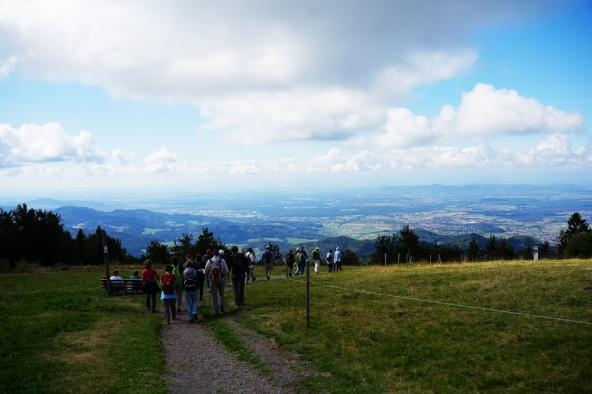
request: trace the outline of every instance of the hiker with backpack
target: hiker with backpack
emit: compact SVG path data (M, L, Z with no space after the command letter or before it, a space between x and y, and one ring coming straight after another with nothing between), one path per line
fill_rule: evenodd
M150 312L155 313L156 311L156 295L160 290L158 283L159 278L158 274L154 268L152 268L152 264L150 259L146 259L144 263L145 267L142 272L142 285L143 291L145 295L145 301L146 307Z
M333 251L331 250L329 250L326 255L326 261L328 268L328 272L332 272L333 270Z
M204 272L209 282L209 287L211 294L214 313L217 317L221 313L225 313L225 307L224 294L226 282L226 278L228 274L228 267L226 261L221 256L219 250L215 250L213 256L206 264Z
M246 278L246 282L247 284L250 280L254 282L256 280L255 271L255 265L256 257L255 253L253 249L249 247L246 252L245 255L249 261L248 264L248 269Z
M296 262L298 266L298 269L297 274L302 275L304 275L304 271L307 263L308 263L308 256L303 246L300 246L296 255Z
M335 272L337 271L341 271L342 269L342 252L341 252L339 247L336 247L333 258L333 268Z
M273 253L272 253L270 245L266 245L263 254L262 252L261 260L263 264L265 269L265 273L267 280L270 280L273 264Z
M178 255L173 255L172 259L172 265L173 269L172 273L177 279L175 287L177 297L176 300L176 310L178 313L182 312L183 290L183 282L181 279L183 270L181 266L183 264L179 260ZM191 260L191 254L187 254L186 261Z
M294 252L290 249L286 256L286 261L285 259L286 267L286 278L292 277L292 272L295 260Z
M213 257L213 250L209 247L201 257L202 258L196 261L196 266L198 282L199 301L203 301L203 297L204 287L209 287L209 283L206 285L206 279L204 271L205 271L205 267L207 263L207 261Z
M238 307L244 306L244 297L245 281L246 273L248 269L248 261L246 257L243 253L239 252L237 246L232 246L231 250L230 261L230 267L229 267L232 277L232 284L234 292L235 298L235 305Z
M165 271L160 279L161 287L161 299L164 303L164 313L167 324L170 324L171 316L174 321L177 315L176 310L176 298L177 298L175 290L176 279L172 272L174 267L170 264L165 267Z
M311 254L312 255L312 259L314 264L314 271L315 273L319 273L321 260L320 250L318 246L314 247Z
M198 320L198 309L199 307L197 299L198 290L197 281L197 272L194 267L192 262L186 261L184 265L184 270L182 276L183 279L182 282L185 294L186 303L188 320L191 324L192 323Z

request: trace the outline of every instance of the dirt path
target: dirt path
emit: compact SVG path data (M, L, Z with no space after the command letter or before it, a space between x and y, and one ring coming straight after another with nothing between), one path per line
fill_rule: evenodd
M239 325L231 315L222 318L243 340L243 345L255 354L264 365L268 373L264 374L249 364L240 361L221 344L216 341L211 334L201 323L189 324L184 315L170 325L162 325L162 339L166 354L166 362L169 373L168 393L295 393L296 383L314 373L308 366L294 355L282 352L266 338Z

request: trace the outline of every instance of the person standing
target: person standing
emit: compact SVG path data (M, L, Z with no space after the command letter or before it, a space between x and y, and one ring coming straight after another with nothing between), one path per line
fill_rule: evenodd
M342 269L342 252L341 252L339 247L336 247L333 258L334 260L334 262L333 267L334 271L341 271Z
M320 268L321 258L320 250L318 246L314 247L311 254L314 265L314 271L315 273L319 273Z
M292 277L292 272L295 260L294 252L290 249L286 256L286 277Z
M265 269L265 273L267 280L270 280L273 264L273 252L272 254L270 245L266 245L265 248L264 252L262 253L261 260L263 264Z
M176 279L175 289L177 297L176 300L176 310L178 313L182 312L183 290L182 271L183 273L182 264L176 254L172 258L172 265L173 269L172 273ZM191 255L189 252L186 256L186 261L192 260Z
M304 275L305 269L308 262L308 256L303 246L300 246L296 255L296 260L298 267L298 269L297 274L302 275Z
M235 298L235 304L237 307L244 306L244 295L246 271L248 270L248 264L246 256L238 251L238 247L233 245L231 249L230 264L229 268L232 276L232 282Z
M184 262L184 270L182 274L183 280L182 280L186 302L188 321L192 323L198 320L198 311L199 307L197 299L198 290L197 283L197 272L194 267L193 264L188 261Z
M142 273L142 287L146 297L145 301L148 311L155 313L156 311L156 295L159 291L158 281L159 277L157 272L152 268L152 264L150 259L145 259L145 267Z
M171 316L174 321L176 318L176 294L175 289L176 283L176 279L172 272L174 267L170 264L165 267L165 271L160 279L161 289L161 298L164 303L164 313L167 324L170 324Z
M331 250L329 250L326 255L326 261L328 268L328 272L332 272L333 270L333 251Z
M217 317L221 313L225 313L225 307L224 294L226 282L226 278L228 274L228 267L225 260L220 255L220 251L214 251L214 255L206 264L204 273L208 279L211 294L214 313Z
M198 287L199 297L199 301L203 301L203 294L206 280L204 271L207 261L213 257L213 250L209 247L203 255L202 255L201 259L197 260L196 262L198 266L195 267L197 271Z
M256 258L255 253L253 249L249 247L246 254L244 255L247 257L248 261L248 268L249 268L247 272L246 282L247 284L250 280L254 282L256 280L255 271L255 266Z

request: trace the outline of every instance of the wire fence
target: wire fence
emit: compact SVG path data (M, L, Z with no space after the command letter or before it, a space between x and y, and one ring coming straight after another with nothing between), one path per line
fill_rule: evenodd
M488 312L525 317L535 319L548 320L581 325L592 326L592 322L580 320L557 317L517 311L512 311L494 308L462 304L458 303L427 299L415 297L391 294L359 289L350 288L346 287L320 283L315 283L311 282L309 285L329 288L342 291L353 292L390 298L412 301L422 303L426 303L450 307ZM290 280L305 283L305 280L294 278L286 278Z

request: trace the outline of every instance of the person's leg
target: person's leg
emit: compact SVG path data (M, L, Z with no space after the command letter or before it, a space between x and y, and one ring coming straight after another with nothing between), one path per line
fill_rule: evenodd
M239 283L239 306L243 306L244 304L244 293L245 289L244 280L241 280ZM244 274L243 276L240 278L244 278Z
M217 316L220 313L219 296L218 288L215 283L211 282L209 287L211 295L212 300L212 304L214 312Z
M225 298L224 296L225 294L226 280L220 280L218 283L219 303L219 311L222 313L226 312L225 311Z

